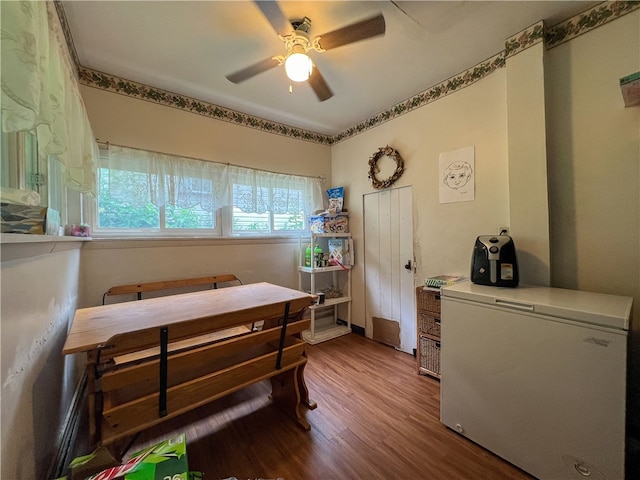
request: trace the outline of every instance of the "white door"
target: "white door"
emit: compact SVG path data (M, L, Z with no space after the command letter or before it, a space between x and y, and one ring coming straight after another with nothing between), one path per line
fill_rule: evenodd
M404 352L413 353L416 346L416 325L414 303L414 292L412 191L410 186L363 195L365 268L365 329L367 337L372 338L373 318L399 323L399 349Z

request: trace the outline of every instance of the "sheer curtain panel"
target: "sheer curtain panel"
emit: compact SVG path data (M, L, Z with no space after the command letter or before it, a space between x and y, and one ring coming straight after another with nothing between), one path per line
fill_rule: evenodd
M229 205L228 165L113 145L108 145L108 154L102 157L102 167L110 172L119 171L142 174L136 183L137 187L136 192L128 191L128 200L139 205L150 203L158 207L173 205L185 208L200 206L203 210L210 211ZM114 178L110 175L107 184L112 196L123 184L113 185Z

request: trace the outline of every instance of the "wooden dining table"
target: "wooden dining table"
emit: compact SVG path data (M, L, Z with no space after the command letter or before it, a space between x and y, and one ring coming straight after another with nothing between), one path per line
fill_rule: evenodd
M145 332L154 331L163 326L177 326L177 329L171 329L169 340L178 340L180 336L185 337L228 329L240 324L249 324L253 322L281 316L286 303L290 303L290 312L297 312L315 303L315 296L304 292L268 283L264 282L153 298L142 300L77 309L63 349L63 354L89 352L103 346L114 336L124 334L139 333L140 341L144 341Z
M222 288L77 309L63 349L63 354L85 354L87 363L90 427L90 434L93 438L100 427L100 402L96 402L97 382L102 365L113 365L115 360L132 356L159 357L165 362L172 352L188 350L190 342L196 341L198 347L216 342L227 343L224 339L243 338L236 344L239 351L246 351L246 335L268 335L269 329L274 330L268 340L275 340L276 329L280 338L280 356L282 352L285 335L300 336L303 323L300 319L304 310L315 302L315 296L304 292L264 282ZM310 408L315 408L315 403L310 401L302 373L303 364L295 380L300 390L300 402ZM264 320L262 332L251 330L250 325ZM287 333L287 322L290 317L294 321ZM230 392L239 388L226 386ZM306 428L308 424L302 419L301 425ZM163 332L159 343L159 332ZM267 378L263 372L262 378Z

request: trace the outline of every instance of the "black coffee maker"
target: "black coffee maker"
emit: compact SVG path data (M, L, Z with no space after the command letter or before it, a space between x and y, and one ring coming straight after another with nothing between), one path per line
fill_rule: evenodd
M476 284L505 287L517 287L519 281L517 260L515 246L511 237L507 235L482 235L477 238L474 245L471 268L471 281Z

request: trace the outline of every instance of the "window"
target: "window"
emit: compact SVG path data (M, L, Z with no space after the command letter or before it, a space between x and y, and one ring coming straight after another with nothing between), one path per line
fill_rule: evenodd
M15 132L11 133L2 133L2 140L1 187L8 189L16 189L35 192L42 198L41 205L47 205L45 174L46 170L39 161L38 156L36 135L31 132Z
M244 183L233 183L232 235L240 235L251 233L276 234L298 234L306 229L305 217L305 183L289 175L280 182L272 180L270 186L257 186ZM256 175L260 178L260 172ZM262 175L266 175L263 171Z
M99 171L99 183L97 205L97 232L127 234L186 234L202 232L219 235L220 231L216 217L217 206L213 201L213 180L202 177L204 172L194 168L184 168L172 173L170 168L134 151L129 153L116 150L101 156L102 162Z
M225 235L229 236L298 234L306 229L306 217L322 206L321 183L319 179L269 172L109 145L103 152L99 171L97 209L94 235L150 235L157 236L186 235Z
M67 167L61 162L59 157L38 151L38 140L35 132L14 132L10 133L2 133L2 156L0 178L0 186L2 190L2 199L11 202L27 203L51 208L59 212L61 225L69 223L81 223L83 219L81 206L84 194L69 187L67 183L69 176Z
M147 187L147 175L141 172L103 168L99 169L98 224L98 228L115 229L160 229L160 212L158 208L146 199L145 191Z
M169 229L212 229L216 227L215 213L211 208L207 209L198 204L190 207L170 204L159 207L148 200L146 194L149 178L147 174L140 172L102 168L99 172L98 227L104 229L134 229L141 230L150 229L154 230ZM211 194L211 182L195 178L182 179L190 190L201 195ZM157 176L153 175L150 180L157 181Z

